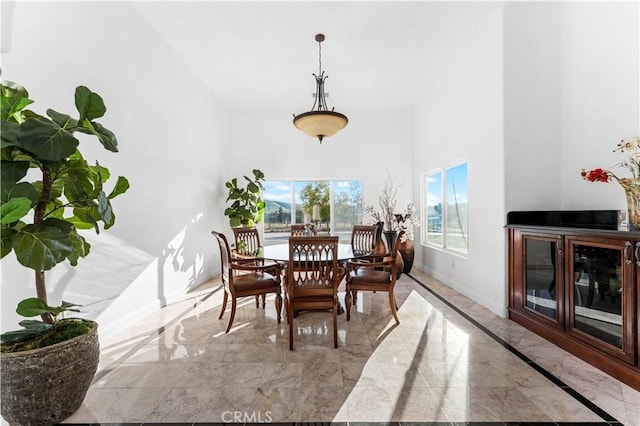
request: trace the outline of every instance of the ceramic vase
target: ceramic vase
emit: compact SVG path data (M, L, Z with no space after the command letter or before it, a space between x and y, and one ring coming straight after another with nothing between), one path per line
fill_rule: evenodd
M404 237L404 230L399 235L400 241L398 244L398 251L402 257L404 263L403 272L407 274L411 271L414 260L415 253L414 252L414 246L413 241L408 239Z

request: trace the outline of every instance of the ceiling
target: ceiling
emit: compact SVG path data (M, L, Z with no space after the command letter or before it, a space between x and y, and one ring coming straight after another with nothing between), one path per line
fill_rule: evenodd
M410 108L428 93L429 86L436 82L449 59L457 54L457 46L473 37L488 16L497 12L500 2L423 1L357 1L353 2L335 1L310 2L300 1L210 1L190 1L132 2L141 15L209 88L225 107L234 110L288 109L297 114L308 110L312 107L315 82L312 73L318 73L318 43L314 40L316 33L325 33L326 39L322 44L322 67L328 77L325 86L328 107L347 114L354 108Z

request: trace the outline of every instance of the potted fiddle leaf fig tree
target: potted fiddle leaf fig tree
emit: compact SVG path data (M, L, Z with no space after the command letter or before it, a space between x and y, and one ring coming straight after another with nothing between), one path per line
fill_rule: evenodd
M75 94L76 118L49 108L43 116L27 108L32 102L26 89L12 82L0 83L1 99L1 258L14 253L19 264L34 271L35 277L36 297L23 300L18 304L17 313L27 318L40 317L21 321L22 329L3 333L1 337L1 414L9 423L46 425L60 422L75 412L81 405L97 368L99 356L97 325L94 321L78 318L64 318L65 312L76 311L77 305L63 301L60 306L49 306L44 273L67 260L73 266L90 253L90 245L77 231L93 229L99 234L101 221L104 229L110 228L116 222L110 201L128 190L129 184L126 178L119 176L109 192L104 185L110 178L110 171L99 163L89 164L78 149L80 142L74 134L83 133L96 140L107 150L117 152L117 140L114 134L95 120L103 116L106 110L102 97L83 86L76 87ZM3 279L2 286L23 284Z
M265 206L265 202L262 196L263 183L265 175L260 169L254 169L252 172L254 176L253 179L243 176L247 182L245 187L240 186L236 177L224 184L228 190L228 196L225 202L231 202L231 205L226 208L224 214L229 217L230 227L247 226L252 226L262 221Z

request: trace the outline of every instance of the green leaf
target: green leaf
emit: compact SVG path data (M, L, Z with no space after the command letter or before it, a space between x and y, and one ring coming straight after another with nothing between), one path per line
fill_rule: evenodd
M76 216L75 216L70 217L65 219L66 220L73 224L76 229L83 230L93 229L95 227L94 223L89 223L87 222L83 219Z
M104 225L104 229L106 230L112 227L115 223L116 217L115 212L114 214L112 210L111 213L111 219L109 222L105 222Z
M23 228L13 236L13 249L20 264L26 267L39 271L44 271L49 270L62 261L71 253L73 249L70 234L73 228L71 224L65 221L53 218L49 218L37 225L28 225Z
M2 97L16 97L20 98L24 97L28 98L28 93L26 89L22 86L12 81L2 81L0 88L0 93Z
M247 186L247 190L252 193L259 193L260 191L260 187L253 182L249 182Z
M3 343L14 343L29 339L33 337L41 334L40 332L32 331L24 329L23 330L19 330L7 332L0 335L0 341Z
M53 325L37 320L23 320L19 322L19 325L23 327L27 330L32 331L37 333L41 333L53 327Z
M101 191L98 197L98 213L100 216L101 220L107 224L111 222L112 218L112 209L109 200L104 192L105 191Z
M130 187L129 181L124 177L120 176L119 176L115 186L107 198L112 199L121 194L125 193Z
M0 123L0 129L1 143L0 147L4 148L10 146L19 146L18 133L20 126L18 123L3 120Z
M74 230L70 235L72 241L73 251L67 258L72 266L76 266L80 257L84 258L89 254L91 246L85 239Z
M75 104L80 116L78 121L82 122L86 120L90 121L103 116L105 114L106 110L103 100L98 94L93 92L85 86L77 86L75 93Z
M117 146L118 144L117 139L114 133L97 122L93 122L92 125L95 130L95 134L98 138L102 145L108 150L112 152L118 152Z
M99 217L96 207L85 207L83 208L74 208L73 210L75 218L80 221L86 225L91 225L95 230L98 235L100 233L100 229L95 217ZM80 229L89 229L85 225ZM93 214L90 212L96 212Z
M78 127L78 121L74 119L70 116L68 114L60 113L52 109L48 109L46 112L53 122L54 122L62 128L67 129L73 129Z
M58 161L65 159L76 151L79 141L68 131L64 129L49 119L42 117L28 119L22 123L18 132L18 139L23 149L34 154L43 160Z
M79 305L63 301L60 306L54 307L47 305L45 302L38 298L28 298L19 302L16 312L20 315L26 317L33 317L45 314L50 314L56 317L66 311L79 311L76 309L70 309L81 305ZM43 330L42 322L35 320L22 320L19 324L29 330ZM49 328L44 325L44 329Z
M23 197L13 198L7 202L0 205L0 209L1 215L0 224L5 225L10 224L19 220L27 214L31 209L31 200Z
M3 258L11 252L12 248L12 238L16 232L15 230L7 227L1 227L1 239L0 254L0 258Z
M16 311L18 314L24 317L33 317L49 313L51 313L53 308L47 305L45 302L38 298L28 298L19 302Z
M7 202L14 198L28 198L31 202L32 206L35 206L40 196L40 194L37 190L34 185L26 182L21 182L16 185L12 186L7 185L3 185L1 189L0 196L2 202Z
M24 176L25 177L29 168L29 163L20 161L0 161L1 173L1 183L4 187L4 185L14 184L21 180Z
M263 172L262 171L258 169L255 169L252 171L256 180L263 180L265 176Z
M3 86L2 97L0 104L1 109L0 116L2 120L14 120L19 123L22 119L20 113L25 107L34 102L28 98L28 95L23 88L11 91L12 90L5 91L5 86Z

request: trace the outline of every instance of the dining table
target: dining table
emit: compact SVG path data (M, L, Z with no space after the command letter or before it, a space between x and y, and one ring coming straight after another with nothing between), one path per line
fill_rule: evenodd
M287 241L286 243L282 243L267 245L260 247L256 256L256 257L279 262L289 262L289 245ZM371 254L370 252L360 252L354 251L352 245L349 243L338 243L338 255L337 262L343 262L348 260L367 256Z

